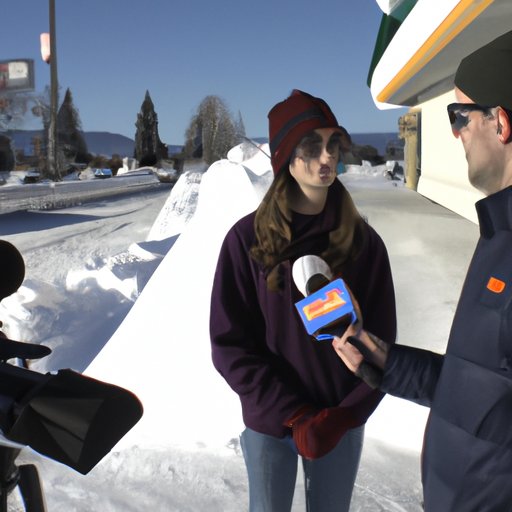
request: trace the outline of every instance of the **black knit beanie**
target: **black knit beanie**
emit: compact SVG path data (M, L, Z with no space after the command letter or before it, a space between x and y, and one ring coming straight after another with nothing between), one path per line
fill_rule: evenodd
M454 82L457 87L477 104L490 107L500 106L512 111L512 30L475 51L462 60L456 73Z

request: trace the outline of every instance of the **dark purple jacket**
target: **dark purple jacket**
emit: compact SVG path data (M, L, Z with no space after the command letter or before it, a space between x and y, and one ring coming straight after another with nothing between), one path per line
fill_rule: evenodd
M293 282L291 274L292 260L283 262L284 288L279 292L268 291L264 271L250 256L249 252L255 240L253 212L236 223L227 234L221 248L212 291L210 327L213 364L240 398L245 426L258 432L282 438L288 431L283 425L303 404L311 404L321 408L348 404L354 406L353 412L359 419L359 424L364 423L383 396L379 391L372 390L346 368L334 351L330 342L319 342L307 334L294 305L302 296ZM396 335L396 317L394 292L387 251L379 235L365 222L363 248L357 260L349 264L341 277L347 282L361 306L365 328L392 343ZM293 223L294 240L300 248L294 258L309 254L320 255L327 247L329 231L334 230L340 201L339 188L331 187L325 208L321 214L312 216L294 214Z

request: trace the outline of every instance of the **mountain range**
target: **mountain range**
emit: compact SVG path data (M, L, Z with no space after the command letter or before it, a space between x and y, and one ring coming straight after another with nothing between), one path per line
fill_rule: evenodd
M97 131L88 131L83 132L88 149L90 153L98 155L104 155L110 157L115 154L132 157L134 153L134 140L121 134ZM353 143L362 146L370 145L377 149L380 155L386 154L386 147L389 142L394 142L400 145L400 141L396 132L383 132L379 133L351 133ZM12 130L7 135L14 141L15 148L24 150L25 155L32 155L34 150L32 142L33 138L42 136L42 130ZM181 151L182 146L168 144L168 152L170 156ZM255 137L251 139L260 143L268 142L268 138L264 137Z
M97 131L87 131L83 133L87 146L89 152L96 155L103 155L110 157L115 154L125 157L125 156L132 157L134 153L134 140L121 134ZM12 130L7 135L13 140L15 149L23 149L25 155L32 155L34 150L32 141L34 137L42 137L42 130ZM182 145L168 145L168 149L169 155L179 152L182 148Z
M360 146L371 146L377 149L379 155L385 155L388 143L392 142L397 147L403 147L404 141L399 139L398 132L378 132L374 133L352 133L350 134L353 144ZM264 143L268 142L268 138L264 137L256 137L251 140L260 143Z

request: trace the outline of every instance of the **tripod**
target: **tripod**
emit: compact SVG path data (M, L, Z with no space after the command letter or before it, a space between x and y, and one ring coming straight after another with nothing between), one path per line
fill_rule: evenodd
M11 492L17 487L20 493L26 512L46 512L45 503L41 484L36 466L31 464L16 465L16 459L21 450L18 448L7 446L0 446L0 512L8 512L8 498Z

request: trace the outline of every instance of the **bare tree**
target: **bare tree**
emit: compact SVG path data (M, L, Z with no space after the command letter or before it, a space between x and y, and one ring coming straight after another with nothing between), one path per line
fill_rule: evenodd
M183 153L186 157L191 158L201 158L203 154L202 131L202 127L201 120L199 115L194 115L191 120L185 134L185 144L183 149Z
M1 94L0 99L0 131L6 131L18 128L24 121L27 112L30 96L28 93L14 93Z
M33 106L31 110L33 115L41 118L43 127L42 136L39 141L35 141L38 146L37 154L39 155L39 168L45 176L49 175L47 154L48 156L48 140L50 120L50 90L49 86L46 86L43 92L32 96Z
M185 134L186 140L184 150L185 155L189 157L197 157L202 156L206 163L210 164L226 156L227 152L238 143L237 130L231 114L225 102L219 96L211 95L204 98L197 109L197 113L193 116Z
M27 92L12 92L0 95L0 134L5 131L5 135L1 135L0 154L0 170L12 170L15 166L15 150L13 143L8 134L9 131L19 129L26 120L29 113L37 117L42 117L44 126L46 131L48 125L44 121L49 119L49 100L48 91L44 91L46 92L39 95Z

